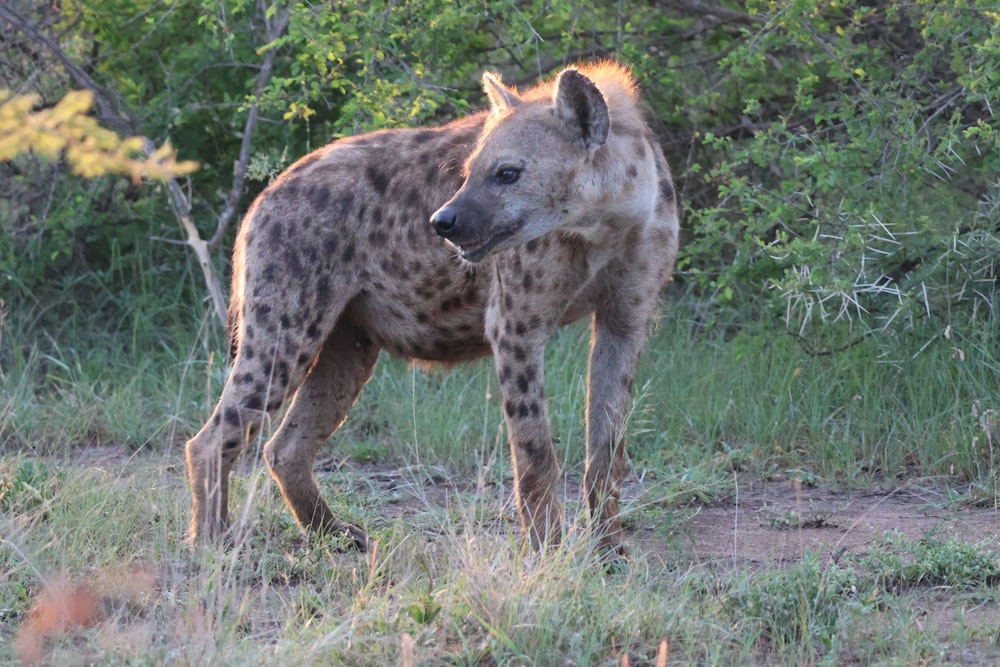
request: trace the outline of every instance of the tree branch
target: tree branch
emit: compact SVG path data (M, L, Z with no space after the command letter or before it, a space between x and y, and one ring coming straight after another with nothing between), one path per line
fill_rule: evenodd
M19 14L6 3L0 3L0 19L10 24L29 38L43 45L57 59L77 85L93 93L95 102L99 110L99 118L103 124L119 134L133 135L138 133L138 123L133 115L122 110L109 90L95 81L88 73L68 56L58 43L37 27L36 23Z
M218 217L215 231L208 243L209 249L217 246L235 215L242 195L249 162L253 136L259 117L259 107L260 99L271 78L274 63L278 49L269 48L255 80L254 98L250 105L246 122L244 128L239 156L233 167L233 185L228 194L223 211ZM290 20L292 5L288 4L278 13L274 21L266 20L266 39L269 44L282 36L287 28ZM266 8L261 1L259 8L266 18Z
M186 243L196 255L218 320L225 326L227 317L226 303L212 259L211 251L217 246L237 211L244 187L255 129L259 120L259 106L261 97L270 80L278 49L269 48L255 80L253 100L250 104L243 134L239 155L233 166L233 181L222 212L217 218L215 231L207 242L202 238L192 217L192 194L184 192L176 177L164 181L174 214L187 236ZM92 93L103 123L119 133L141 135L134 114L123 112L112 91L100 84L62 49L59 44L31 21L10 8L7 3L0 2L0 22L6 22L29 38L44 46L64 68L76 85ZM266 26L265 37L269 45L284 34L289 24L294 3L285 4L272 16L268 17L268 4L263 0L259 0L257 5ZM141 136L145 151L151 156L155 150L153 142L145 136Z
M714 18L723 23L734 23L753 26L762 24L766 21L761 17L710 3L703 0L659 0L658 4L661 8L673 10L682 15Z

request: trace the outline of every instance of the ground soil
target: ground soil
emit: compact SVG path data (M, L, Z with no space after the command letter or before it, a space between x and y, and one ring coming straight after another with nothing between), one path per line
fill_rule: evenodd
M677 507L661 502L638 480L627 481L623 491L623 513L629 515L630 505L663 508L662 512L644 512L642 521L663 514L663 525L640 524L638 519L626 522L632 529L628 538L631 549L655 561L659 553L675 561L679 549L695 562L772 567L798 563L807 552L839 558L845 554L862 552L889 531L896 531L912 541L931 534L937 539L955 538L974 543L1000 539L1000 506L972 507L950 498L945 485L941 481L915 480L886 487L875 486L861 491L848 491L808 485L792 480L756 481L751 489L739 489L723 500ZM355 471L385 490L395 493L397 500L384 508L390 518L427 510L428 505L454 504L457 497L471 492L471 487L431 475L415 483L412 471L396 470L379 466L367 466ZM569 501L580 497L579 481L571 478L565 482L562 492ZM508 486L501 492L513 494Z
M663 511L642 512L643 519L627 522L631 530L628 539L631 550L654 561L661 556L676 563L678 550L694 562L770 567L798 563L807 552L835 558L864 551L888 531L897 531L913 541L931 533L939 540L954 536L966 542L1000 541L1000 504L974 508L950 498L946 485L938 481L916 479L886 487L875 486L860 491L845 491L788 480L757 481L749 488L739 488L722 500L679 507L657 501L655 491L633 478L623 488L623 513L628 515L632 506L662 507ZM433 507L452 506L476 491L474 480L454 481L443 471L375 465L355 465L329 459L318 462L318 474L337 468L337 475L358 491L380 494L389 499L381 507L385 520L417 515ZM99 467L120 465L139 454L122 446L80 448L73 459L77 465ZM569 477L561 490L567 499L580 498L579 481ZM491 486L489 491L507 497L507 512L512 515L512 491L507 484L502 490ZM182 461L177 461L176 472L182 474ZM655 517L663 516L662 524L655 523Z
M726 499L680 506L658 498L656 489L632 477L623 488L623 513L627 518L629 551L652 566L730 568L761 571L795 565L808 554L836 562L847 556L861 556L891 530L915 541L929 534L940 540L954 537L966 542L1000 544L1000 505L973 507L958 501L941 480L916 479L851 491L809 485L793 480L754 481L738 487ZM419 523L427 513L474 503L477 493L490 493L500 508L500 521L491 524L497 529L517 528L510 481L501 487L465 479L457 482L444 471L422 466L399 468L382 465L360 465L328 458L317 465L318 475L338 486L375 498L373 509L385 523L409 519ZM922 608L925 620L943 631L957 623L994 632L1000 625L1000 606L991 603L971 609L956 607L951 596L928 591L914 602ZM121 447L91 447L79 449L73 462L84 467L113 468L125 465L128 459L141 455ZM580 497L579 480L569 477L561 488L570 510ZM184 492L183 465L179 460L168 466L177 475L178 493ZM969 660L953 655L954 664L982 664L983 653L977 653ZM244 457L244 470L259 463ZM990 654L994 658L1000 663L1000 654Z

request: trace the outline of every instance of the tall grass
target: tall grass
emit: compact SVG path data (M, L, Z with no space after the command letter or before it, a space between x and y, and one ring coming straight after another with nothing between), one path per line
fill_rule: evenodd
M0 661L11 661L33 636L50 663L81 661L103 664L398 664L410 650L418 664L588 664L651 663L667 637L671 661L712 665L922 661L952 640L985 656L996 639L959 628L917 627L910 597L868 594L880 575L877 561L837 565L809 558L783 573L710 567L679 555L636 554L623 572L607 572L594 564L575 493L567 490L569 535L563 547L541 555L523 552L518 541L497 385L488 359L439 373L385 358L319 467L321 483L334 511L367 526L379 545L371 554L339 553L332 542L302 536L260 465L242 466L234 478L233 517L243 524L236 549L188 553L181 544L189 506L180 445L205 419L225 377L223 335L182 285L169 299L154 298L165 286L105 277L88 286L91 301L12 301L3 325L0 384ZM689 296L672 296L642 358L629 424L630 479L642 480L641 497L624 505L626 521L667 529L678 520L670 508L688 501L726 498L736 484L783 476L835 486L891 485L914 476L937 477L960 499L996 504L996 355L986 340L938 337L901 345L889 361L882 345L866 341L837 355L813 356L792 338L759 323L736 333L706 333L697 327L697 305ZM546 379L556 445L572 490L582 473L587 325L562 330L547 349ZM94 615L42 629L46 599L77 599L93 601ZM125 445L124 453L88 462L82 453L98 445ZM971 605L995 604L995 591L970 592ZM991 578L989 548L978 568Z

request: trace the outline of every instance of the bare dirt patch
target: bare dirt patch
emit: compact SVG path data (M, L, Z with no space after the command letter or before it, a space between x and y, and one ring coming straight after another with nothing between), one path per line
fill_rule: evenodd
M786 481L758 483L751 491L740 492L721 502L689 506L691 516L678 527L677 533L693 560L704 562L727 561L735 564L772 566L799 562L807 552L838 558L844 554L862 552L887 532L896 531L912 541L930 533L941 539L952 537L973 543L996 538L1000 532L1000 510L996 508L968 508L947 500L943 489L910 484L887 490L874 490L851 493ZM655 553L658 540L643 529L637 536L640 550Z
M1000 545L1000 507L968 507L949 498L944 485L915 481L892 488L849 492L804 484L796 481L782 480L755 483L752 489L738 491L725 500L709 503L695 503L680 507L662 506L662 511L644 512L641 519L635 519L628 538L631 550L655 561L660 558L676 561L679 551L693 562L772 567L797 563L808 553L836 557L863 552L887 532L894 531L913 541L931 533L938 539L956 538L971 543L995 541ZM332 471L351 487L353 493L373 495L382 519L389 522L439 509L459 508L485 486L474 479L455 480L446 470L423 466L397 467L370 464L354 465L328 459L316 466L321 477ZM75 451L73 463L85 467L107 468L123 465L130 459L144 454L119 446L81 448ZM623 491L625 516L629 516L630 506L661 506L640 483L632 479ZM486 491L496 495L508 522L517 525L509 483L501 490L487 483ZM579 480L570 477L561 490L570 505L580 498ZM263 464L246 456L242 470Z
M808 553L836 557L863 552L891 530L913 541L932 534L938 539L956 538L973 544L1000 538L1000 507L980 508L968 507L948 498L944 486L914 482L891 488L849 492L783 480L757 483L750 490L740 491L722 501L674 507L666 505L654 512L645 511L634 520L628 539L631 551L653 560L668 558L675 563L680 552L693 562L769 567L795 564ZM432 508L456 507L476 491L475 480L451 481L444 472L365 465L348 472L349 477L361 477L387 500L380 508L387 520L415 516ZM628 518L631 506L661 506L634 480L624 488L623 511ZM509 522L517 523L512 510L512 489L506 484L502 490L491 488L492 492L503 496ZM571 478L562 490L570 506L580 497L579 481Z

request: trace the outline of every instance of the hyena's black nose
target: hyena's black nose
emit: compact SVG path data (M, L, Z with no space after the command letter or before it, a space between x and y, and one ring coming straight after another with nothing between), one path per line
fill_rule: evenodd
M446 205L433 214L430 221L436 232L447 240L455 231L458 224L458 215L456 210Z

